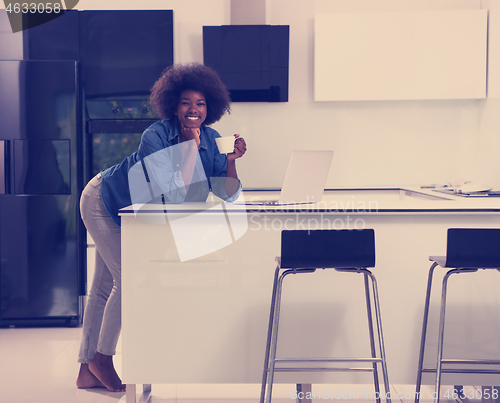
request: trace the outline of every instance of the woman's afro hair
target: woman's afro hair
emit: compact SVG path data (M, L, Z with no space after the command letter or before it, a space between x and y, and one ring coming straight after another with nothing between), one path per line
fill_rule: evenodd
M215 71L210 67L196 63L182 65L173 65L165 69L161 76L151 88L150 104L162 119L169 119L175 115L180 97L181 93L186 90L195 90L200 92L204 95L207 105L207 116L204 124L209 125L218 121L226 112L230 114L230 94Z

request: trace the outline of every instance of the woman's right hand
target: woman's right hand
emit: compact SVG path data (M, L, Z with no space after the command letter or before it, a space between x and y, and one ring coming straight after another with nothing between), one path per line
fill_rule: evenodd
M199 127L187 127L180 123L180 131L181 141L184 141L195 140L196 146L199 147L200 142L200 138L201 132Z

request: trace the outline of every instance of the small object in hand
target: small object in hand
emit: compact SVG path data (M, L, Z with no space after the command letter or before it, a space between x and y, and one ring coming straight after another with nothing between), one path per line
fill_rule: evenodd
M228 136L226 137L220 137L215 139L218 148L220 153L222 154L226 154L231 153L234 151L235 140L235 136Z

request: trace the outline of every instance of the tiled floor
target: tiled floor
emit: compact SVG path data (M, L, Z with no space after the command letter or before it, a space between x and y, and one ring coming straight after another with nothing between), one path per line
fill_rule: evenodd
M81 332L81 328L14 328L0 330L0 403L10 402L21 403L125 403L125 393L114 393L101 389L80 390L76 388L75 383L78 367L76 360ZM153 385L152 403L226 403L230 402L243 403L257 403L260 395L260 385ZM364 403L368 401L364 395L371 389L371 385L313 385L314 402L349 400L353 403ZM296 401L295 385L275 385L273 403L288 403ZM400 403L413 403L414 386L392 386L393 402ZM432 401L429 389L423 389L421 402L428 402ZM121 353L119 343L115 364L119 372Z

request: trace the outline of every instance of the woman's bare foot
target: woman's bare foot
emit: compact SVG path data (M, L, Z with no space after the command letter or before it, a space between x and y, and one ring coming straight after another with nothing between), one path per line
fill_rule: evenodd
M83 389L99 387L105 387L88 368L88 364L81 364L81 365L76 384L78 388Z
M112 356L102 354L96 351L96 354L92 360L88 365L90 372L110 391L119 392L123 392L126 388L119 377L115 370L113 365Z

